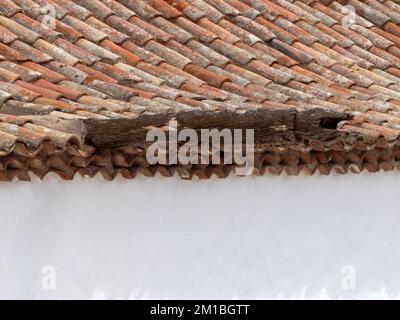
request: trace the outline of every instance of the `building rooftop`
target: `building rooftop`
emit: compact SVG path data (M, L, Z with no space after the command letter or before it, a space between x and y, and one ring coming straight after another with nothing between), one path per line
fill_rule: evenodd
M255 132L255 175L272 174L308 175L318 172L322 174L388 170L397 169L400 157L400 5L396 1L374 0L318 1L306 0L22 0L0 0L0 180L29 180L31 172L42 178L49 172L55 172L64 179L72 179L76 173L86 176L93 176L100 172L108 180L119 174L126 178L155 175L208 178L230 176L235 166L222 163L218 165L150 165L146 159L146 133L150 128L159 127L168 130L168 121L175 118L181 128L253 128Z

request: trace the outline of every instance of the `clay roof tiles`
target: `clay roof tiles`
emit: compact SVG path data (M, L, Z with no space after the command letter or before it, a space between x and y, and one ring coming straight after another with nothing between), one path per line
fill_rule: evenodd
M182 165L150 165L145 158L144 128L167 126L164 119L181 118L185 126L214 126L221 128L232 120L240 127L242 119L250 120L256 132L256 167L253 174L287 174L338 173L400 169L400 2L393 0L153 0L0 0L0 180L29 179L29 171L41 177L53 171L65 179L72 179L76 173L92 176L99 172L109 180L120 174L126 178L133 178L139 174L206 178L229 176L235 165L186 166ZM103 145L90 135L86 126L96 124L94 131L112 130L115 118L128 123L144 123L128 141L116 136L115 145ZM281 123L287 129L275 137L264 122L251 113L255 111L271 115L276 123L292 114L291 123ZM318 125L301 120L309 111L318 119ZM221 115L219 122L213 124L209 114ZM195 116L182 117L179 112L192 112ZM295 132L299 126L309 127L305 132ZM153 117L150 123L144 122L147 116Z

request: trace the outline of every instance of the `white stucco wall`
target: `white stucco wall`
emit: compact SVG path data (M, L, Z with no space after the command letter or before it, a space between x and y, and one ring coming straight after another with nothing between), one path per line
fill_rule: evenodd
M232 178L224 180L198 181L194 182L162 178L107 182L100 178L88 179L77 178L74 182L60 182L55 176L31 183L0 183L0 298L261 298L301 298L400 297L400 173L380 173L342 176ZM54 290L42 289L42 267L54 266L56 273ZM353 290L348 290L348 275Z

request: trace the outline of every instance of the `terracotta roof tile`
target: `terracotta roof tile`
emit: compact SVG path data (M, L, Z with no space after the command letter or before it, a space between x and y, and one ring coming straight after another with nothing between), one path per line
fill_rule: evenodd
M137 56L129 51L111 41L107 39L103 41L102 41L100 45L102 47L107 49L123 59L125 63L129 64L133 66L137 64L141 59ZM116 60L119 58L115 58L117 59L113 61L113 63L117 63L118 61Z
M390 47L387 51L391 54L397 57L398 58L400 58L400 48L398 47L392 46L394 47Z
M18 39L18 36L9 31L8 29L2 26L0 26L0 42L6 45L9 44Z
M12 16L16 13L21 11L22 10L14 1L8 0L0 0L0 13L5 16L8 17Z
M213 33L213 32L202 27L198 25L183 17L181 17L177 19L176 20L177 25L186 31L194 36L196 40L198 40L202 42L209 43L213 41L217 38L217 35Z
M239 38L226 29L212 22L208 19L207 18L203 18L199 20L196 23L205 29L210 31L221 39L233 45L240 41L240 38ZM219 20L219 24L226 20L224 19L220 21Z
M112 16L111 16L106 20L107 24L111 26L117 30L129 36L136 44L141 46L145 45L146 42L152 39L152 37L149 33L124 19L114 15Z
M349 0L347 4L354 6L356 9L358 14L360 15L374 24L381 26L383 26L388 22L390 21L390 18L384 14L384 13L377 10L367 4L361 2L357 0Z
M225 70L243 78L257 85L264 87L268 84L271 83L271 80L251 71L237 66L233 64L228 64L225 69Z
M81 63L76 65L76 68L88 75L88 77L86 78L84 83L89 83L92 81L97 79L103 81L113 83L117 83L118 81L106 75L105 74Z
M246 44L250 45L251 46L255 44L255 43L262 42L260 38L253 34L248 31L241 28L236 25L225 19L221 19L218 24L223 28L231 33L237 37Z
M148 0L149 4L159 12L167 19L174 19L181 16L182 14L181 12L168 4L164 1L160 0Z
M243 87L245 87L250 84L252 82L242 77L239 73L239 75L229 72L225 67L225 70L219 68L215 66L209 66L207 69L217 74L218 75L227 77L229 79L234 83L239 85Z
M43 79L41 79L34 82L35 85L38 86L42 87L46 89L51 90L55 92L58 92L68 99L73 100L75 101L85 94L85 93L76 89L72 88L68 88L57 85Z
M18 80L14 83L20 87L27 89L40 95L44 97L50 98L53 99L59 99L63 97L64 96L60 93L34 84L19 80Z
M61 62L72 66L78 63L79 63L80 60L71 55L65 51L61 48L46 41L41 39L39 39L33 44L32 45L34 48L42 52L47 54L56 60Z
M64 39L60 38L60 39L55 40L54 45L63 50L78 60L78 62L82 62L88 65L91 65L101 60L100 59L100 58L96 56L91 54L87 51L81 48L76 46L68 41Z
M222 40L218 39L214 40L209 46L216 51L230 59L232 61L237 63L241 65L246 65L255 58L255 56L251 54L251 53L241 49L240 48Z
M130 23L136 26L142 30L144 30L156 40L162 43L166 42L170 40L174 39L174 36L155 26L154 25L142 20L135 16L128 20Z
M142 80L141 79L121 69L114 65L110 65L105 63L99 62L98 62L92 66L92 68L118 81L119 84L126 84L139 82Z
M42 13L40 5L32 0L14 0L14 1L17 5L21 7L21 8L26 14L35 19L39 19L41 17Z
M306 8L306 10L300 6L297 5L297 3L292 3L289 1L281 0L277 0L276 3L277 4L291 12L296 16L308 23L308 24L313 25L318 24L316 23L320 22L319 18L310 13L309 12L308 8Z
M256 43L253 47L258 50L266 54L267 55L271 56L276 59L276 61L285 66L290 67L297 64L297 62L293 59L289 57L289 56L270 46L268 46L262 43Z
M350 28L346 28L341 25L337 24L332 27L332 29L349 39L355 44L362 48L366 50L373 46L373 43L368 39Z
M124 5L143 18L147 20L158 16L161 15L158 11L147 3L147 1L141 0L129 1L131 0L121 0L120 2Z
M239 11L240 11L241 14L248 18L253 19L257 18L257 17L262 14L257 10L246 4L238 0L226 0L225 2L229 4L232 7Z
M55 2L60 6L65 9L68 13L74 17L83 21L87 19L89 17L93 15L94 14L85 8L77 4L70 0L52 0Z
M108 96L105 94L96 90L90 88L84 85L81 85L73 82L67 81L65 80L58 83L59 86L64 88L71 89L72 89L76 96L78 95L78 92L82 92L89 96L92 96L101 99L106 99Z
M390 63L382 58L372 53L371 49L373 50L372 48L368 51L359 47L355 46L353 46L348 50L352 53L366 60L379 68L384 70L390 67Z
M278 38L280 40L290 45L297 41L297 37L287 30L269 21L262 17L258 17L257 16L256 21L264 26L273 32Z
M85 38L86 39L95 43L98 43L107 38L107 34L101 31L94 28L88 24L74 17L70 16L65 16L62 21L82 34Z
M211 71L195 65L194 64L190 64L186 66L184 70L202 80L215 87L221 87L221 85L225 82L230 81L229 77L219 75Z
M338 42L335 38L330 35L323 32L317 27L311 25L305 22L301 21L300 21L295 24L298 26L309 33L311 35L317 39L322 44L328 47L332 47L334 45Z
M18 52L21 57L21 61L22 60L28 59L34 62L39 64L51 61L53 58L49 55L36 49L29 45L21 41L17 40L10 44L9 47L10 48Z
M94 80L88 85L92 88L99 91L107 94L117 99L123 100L127 101L134 96L137 95L136 91L131 88L119 85L101 81L97 80Z
M25 62L21 64L21 66L26 68L40 73L41 77L51 82L56 83L65 80L64 76L55 72L41 65L37 64L33 62Z
M167 47L177 52L183 56L189 59L193 63L202 67L206 67L212 63L208 60L208 59L196 52L184 45L183 45L176 41L172 40L165 44Z
M277 39L273 39L271 43L272 46L277 50L284 53L296 61L302 64L308 64L312 62L312 61L316 59L304 52L303 52L292 46L288 45Z
M44 64L46 67L59 74L62 74L68 80L82 84L88 76L87 74L76 68L66 64L56 61L52 61L45 64Z
M158 66L164 71L166 71L173 75L179 76L180 78L184 80L185 83L189 83L191 84L200 86L204 84L203 80L191 74L185 70L182 70L167 63L162 63ZM179 86L176 87L179 88Z
M27 89L15 84L6 83L4 82L0 82L0 90L4 91L12 95L16 100L26 102L31 102L35 100L41 96L41 94L39 94L31 90Z
M274 20L279 17L283 17L288 19L293 22L299 20L299 17L288 10L276 4L271 1L265 0L266 1L262 0L262 13L268 17L269 19ZM251 2L248 0L244 1L247 2ZM261 10L261 8L257 10Z
M106 34L111 41L120 44L129 39L129 36L123 33L118 31L105 23L99 20L94 17L89 17L85 22L94 28L101 31Z
M114 14L114 12L107 6L101 2L97 0L74 0L77 4L85 8L90 12L92 12L97 18L101 20L105 20L108 17Z
M85 39L80 39L74 44L84 50L88 51L91 54L100 58L103 62L114 64L122 61L122 58L118 55L105 48L98 45Z
M344 48L346 48L350 47L354 45L354 41L348 38L344 35L330 27L327 26L321 23L320 23L315 26L315 27L325 34L331 37L336 40L339 45Z
M275 38L275 34L266 27L254 20L247 18L243 16L238 16L231 20L236 24L236 25L255 35L264 41L269 41Z
M27 57L18 51L14 49L9 46L0 43L0 54L5 60L15 62L19 62L28 60L28 57Z
M209 19L215 23L219 23L217 22L224 17L223 13L218 10L209 4L205 1L201 0L188 0L186 1L199 11L203 13L203 15L208 17Z
M177 52L168 48L168 47L162 45L157 42L154 41L150 41L146 44L145 48L150 51L160 56L161 57L166 61L172 65L182 69L187 65L191 63L191 60L183 56Z
M291 33L297 34L296 35L298 40L305 44L306 45L311 45L317 42L318 40L313 35L302 29L295 24L285 19L279 18L273 22L277 25Z
M6 82L13 83L21 77L17 74L11 71L4 69L0 67L0 81Z
M61 33L64 39L71 42L72 43L76 42L79 39L83 37L83 35L78 31L59 20L56 20L55 25L55 30L60 33Z
M33 43L40 38L39 34L27 28L11 19L5 17L0 15L0 25L9 30L17 36L21 40L26 43L31 44Z
M158 77L166 81L171 87L178 88L184 83L186 82L185 78L182 77L176 74L157 66L154 66L146 63L140 62L135 66L139 69L156 77Z
M62 35L58 32L53 30L48 27L43 23L39 23L39 22L21 13L16 13L12 18L14 21L23 26L33 31L39 35L44 39L49 42L53 42L58 38Z
M124 71L128 73L132 76L134 76L143 81L152 83L158 85L164 85L165 81L164 80L154 76L137 68L127 65L123 63L120 63L115 65L115 66Z

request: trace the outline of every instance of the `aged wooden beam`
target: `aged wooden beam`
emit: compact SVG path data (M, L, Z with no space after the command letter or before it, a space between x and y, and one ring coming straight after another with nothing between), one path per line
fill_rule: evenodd
M338 137L341 133L337 128L337 124L341 121L351 119L351 114L320 108L299 109L295 108L277 109L269 109L259 108L239 112L230 110L216 111L183 110L176 113L169 110L162 113L144 113L135 118L106 119L82 118L78 116L53 112L48 115L37 115L20 117L23 123L29 122L42 126L77 136L81 142L95 147L99 149L115 149L131 144L146 144L146 133L153 128L163 128L167 133L170 120L177 121L178 130L185 128L191 128L198 132L202 129L243 129L243 137L246 129L254 129L254 144L259 145L290 145L315 141L323 142L332 140Z
M337 122L351 118L350 114L319 108L300 110L293 108L277 110L264 109L252 110L240 113L223 110L219 112L211 111L183 111L175 114L171 113L156 114L152 115L144 114L134 119L109 119L105 120L91 119L83 120L85 127L86 134L85 138L87 143L102 149L116 148L131 144L145 144L148 130L155 127L168 126L169 120L177 120L178 128L207 129L254 129L255 144L271 144L280 145L294 144L304 140L328 141L338 137L340 133L336 128Z
M149 115L145 114L133 119L127 119L123 118L119 119L107 119L103 120L95 119L87 119L83 120L86 128L86 143L102 149L121 147L130 144L143 144L146 140L146 134L151 127L161 127L167 124L172 117L168 113Z

